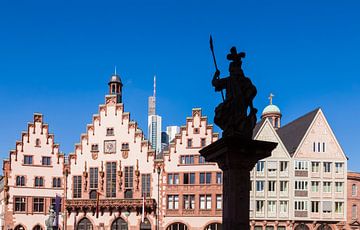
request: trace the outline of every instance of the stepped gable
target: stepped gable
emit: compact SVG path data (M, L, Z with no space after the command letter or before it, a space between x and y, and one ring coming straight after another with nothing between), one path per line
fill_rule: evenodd
M186 118L186 125L180 127L180 133L176 134L174 140L170 143L169 150L164 152L164 156L169 156L168 160L171 161L171 154L176 153L180 149L186 149L187 139L191 137L193 141L194 149L200 148L200 139L206 137L207 140L211 140L205 145L207 145L214 142L219 139L219 133L213 132L213 124L208 124L208 120L207 116L202 116L202 108L192 108L192 116Z
M92 118L92 123L86 126L86 133L82 133L80 136L80 142L75 144L74 152L69 154L69 163L70 165L73 159L76 165L79 156L85 153L90 154L91 152L91 141L93 136L95 136L98 131L103 124L105 119L111 115L115 117L117 123L113 123L114 119L110 121L111 125L116 125L125 126L127 130L128 135L132 136L131 141L134 143L139 143L140 147L140 152L145 152L148 158L155 155L150 149L149 141L145 139L143 132L138 126L137 122L130 120L130 112L125 112L123 103L117 102L117 94L105 95L105 104L99 105L99 110L98 114L94 114ZM101 143L99 143L99 148L100 152L103 152L100 147ZM95 160L94 156L85 156L91 158Z
M33 118L33 122L29 122L27 125L27 131L23 131L21 134L21 140L16 141L15 148L16 149L10 150L9 159L4 159L3 164L3 170L5 170L7 164L9 164L8 170L11 170L11 160L13 159L17 162L19 153L24 153L24 149L25 145L37 146L38 145L42 146L43 144L50 145L51 149L51 153L57 155L57 164L59 164L60 158L64 158L64 156L59 150L59 144L55 143L54 138L54 134L49 133L49 125L43 122L43 115L40 113L34 113ZM36 134L40 134L40 138L33 138Z
M290 155L293 156L298 147L307 131L310 126L316 115L320 109L321 108L316 108L316 109L304 115L297 119L278 129L277 132L279 136L284 144Z

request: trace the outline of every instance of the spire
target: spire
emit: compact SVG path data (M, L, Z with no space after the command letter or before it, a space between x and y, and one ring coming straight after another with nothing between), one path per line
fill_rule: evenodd
M154 84L153 88L154 86L153 95L155 99L156 96L156 75L154 75Z
M116 64L114 70L114 75L118 75L117 74Z

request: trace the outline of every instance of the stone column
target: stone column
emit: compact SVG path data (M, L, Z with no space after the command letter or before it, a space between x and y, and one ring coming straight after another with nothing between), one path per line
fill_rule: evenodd
M250 193L250 172L258 161L259 160L270 156L272 150L276 147L277 143L267 142L248 139L244 139L238 136L232 136L228 137L224 137L201 150L200 151L201 155L209 162L216 162L223 172L223 215L222 224L223 230L249 230L250 228L249 215Z

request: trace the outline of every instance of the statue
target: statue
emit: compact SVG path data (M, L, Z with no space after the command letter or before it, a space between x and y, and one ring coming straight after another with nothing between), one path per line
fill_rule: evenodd
M231 61L229 67L230 76L220 79L220 72L217 68L212 81L212 85L215 87L215 91L219 91L226 90L226 95L222 102L216 107L215 112L214 123L220 127L223 131L223 136L239 136L246 139L252 139L252 133L256 123L256 116L257 110L253 105L253 100L257 93L256 87L252 84L251 80L244 75L242 68L242 60L245 56L244 52L237 53L236 47L232 47L229 54L227 55L227 59ZM215 65L216 67L215 56L214 58ZM214 50L211 44L212 51ZM209 41L212 43L212 40Z
M55 212L52 206L51 206L49 210L49 218L46 220L45 221L46 229L48 230L52 230L57 229L53 227L56 227L56 217Z

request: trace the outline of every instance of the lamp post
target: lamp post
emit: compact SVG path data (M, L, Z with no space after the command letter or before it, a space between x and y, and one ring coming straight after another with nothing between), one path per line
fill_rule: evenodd
M159 187L160 189L160 176L161 170L160 166L157 167L158 181L158 196L157 203L158 201L157 214L157 223L156 227L157 225L156 229L159 230L159 214L160 198L160 194L159 189L160 191Z

